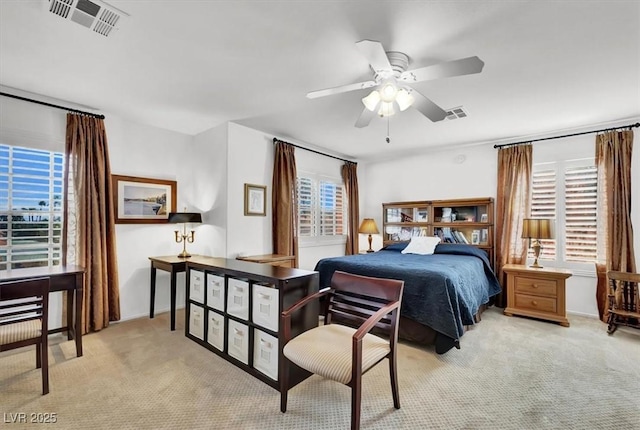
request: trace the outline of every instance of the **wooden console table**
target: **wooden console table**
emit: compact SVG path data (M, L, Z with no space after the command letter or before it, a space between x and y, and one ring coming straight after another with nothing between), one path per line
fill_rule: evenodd
M82 328L83 290L85 269L80 266L54 266L52 267L43 267L12 269L0 271L0 283L46 277L50 279L49 292L68 291L67 298L67 319L66 326L49 330L49 334L57 333L67 331L68 340L75 339L77 357L83 356L82 343Z
M266 264L274 266L286 267L293 268L295 259L295 256L291 255L271 254L267 254L263 255L241 256L236 257L237 260Z
M176 275L181 272L185 272L187 262L197 256L193 256L188 258L182 258L174 255L170 256L149 257L150 263L150 319L154 318L156 284L156 275L157 269L169 272L170 274L170 296L171 294L170 326L171 330L175 331L176 299L176 292L177 288L176 281Z

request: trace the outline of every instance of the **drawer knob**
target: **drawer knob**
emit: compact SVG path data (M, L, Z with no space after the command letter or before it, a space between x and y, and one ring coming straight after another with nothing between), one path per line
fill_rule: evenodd
M533 287L534 288L538 288L538 284L535 284L534 282Z
M537 301L534 300L531 302L533 306L537 306L538 302L537 304Z

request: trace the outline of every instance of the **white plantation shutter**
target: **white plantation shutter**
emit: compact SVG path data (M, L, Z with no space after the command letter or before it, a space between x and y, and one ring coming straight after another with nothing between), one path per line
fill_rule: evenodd
M573 261L590 262L595 261L597 246L596 234L597 224L597 171L594 165L589 166L569 167L565 170L564 182L565 188L565 261Z
M337 236L342 237L346 229L345 220L346 203L344 199L344 187L342 183L312 174L304 174L297 178L298 200L298 221L299 237L304 238L333 238Z
M314 225L315 225L314 218L314 208L315 206L313 190L313 182L311 178L301 177L297 177L297 184L298 208L298 222L299 236L306 237L310 237L315 236Z
M597 179L597 172L593 159L575 160L535 164L533 173L531 214L531 218L550 218L555 219L555 240L541 240L543 247L540 259L580 263L590 263L596 260L597 243L596 239ZM529 249L529 257L533 259L533 252Z
M557 224L556 201L557 196L556 189L556 173L555 169L545 169L533 172L531 212L531 218L540 218L555 219ZM556 239L550 240L540 240L543 247L540 255L540 259L545 260L555 260L556 256ZM529 257L534 258L533 251L529 247Z
M15 268L59 265L61 261L61 244L63 205L63 177L64 157L61 153L23 148L0 144L0 270Z

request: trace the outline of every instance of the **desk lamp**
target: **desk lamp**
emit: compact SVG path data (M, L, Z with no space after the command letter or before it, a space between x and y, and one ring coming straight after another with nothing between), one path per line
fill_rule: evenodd
M193 243L195 231L191 230L190 234L187 234L187 223L202 223L202 218L200 213L181 212L170 212L168 219L168 223L183 223L183 232L181 235L178 230L175 230L175 239L177 243L183 243L183 251L177 256L180 258L188 258L192 256L186 251L186 242Z

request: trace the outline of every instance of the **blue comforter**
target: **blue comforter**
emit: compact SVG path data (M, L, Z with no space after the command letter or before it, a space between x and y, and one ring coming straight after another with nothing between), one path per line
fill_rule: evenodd
M394 244L374 253L321 259L314 269L319 272L320 288L329 286L333 272L337 270L367 276L401 279L405 281L401 315L427 326L457 342L464 332L464 326L474 324L474 316L482 305L488 303L489 299L501 291L499 283L490 266L485 252L472 246L453 244L438 244L433 255L404 254L400 252L407 244Z

